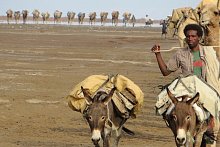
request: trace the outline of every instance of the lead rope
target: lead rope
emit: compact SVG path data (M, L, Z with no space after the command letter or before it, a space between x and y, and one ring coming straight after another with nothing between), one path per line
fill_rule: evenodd
M111 128L116 128L111 119L110 120L110 116L108 104L107 105L107 118L105 123L106 125L104 126ZM108 123L108 122L111 124L110 126Z
M114 75L110 74L109 76L108 74L108 77L106 81L104 82L103 83L94 93L94 95L102 88L109 82Z
M188 141L190 144L191 140L193 144L195 141L192 135L188 130L186 136L187 136L187 140L190 140Z
M107 106L107 117L108 117L105 123L106 123L106 127L108 124L109 121L111 124L112 129L113 128L117 128L116 127L110 118L109 107L108 103ZM117 75L113 76L115 75L109 75L109 81L111 81L111 78L114 77L113 82L113 87L115 87L115 82L116 84L118 73Z
M182 77L178 77L178 80L176 84L173 89L174 91L176 89L178 84L181 83L189 93L193 93L193 91L189 89L186 85L182 80Z

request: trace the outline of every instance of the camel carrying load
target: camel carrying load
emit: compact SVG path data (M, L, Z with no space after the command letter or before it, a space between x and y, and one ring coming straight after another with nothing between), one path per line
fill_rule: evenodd
M200 43L205 46L212 46L219 47L220 29L219 31L220 19L220 0L204 0L200 2L196 8L182 8L174 9L172 15L169 20L168 23L168 32L172 32L173 34L173 38L176 34L177 38L178 36L180 47L182 47L186 46L185 40L185 36L183 32L183 30L186 25L191 23L198 24L202 27L204 31L204 35ZM214 48L216 51L218 57L220 62L220 53L219 49Z
M75 86L68 96L66 97L70 108L75 111L83 113L87 106L81 87L88 89L91 96L94 96L98 91L103 90L109 93L110 90L114 87L116 87L116 90L113 95L112 100L118 111L121 116L125 118L129 118L131 116L132 118L136 118L136 114L142 109L144 95L142 91L136 84L126 77L121 75L93 75L88 77L84 80Z

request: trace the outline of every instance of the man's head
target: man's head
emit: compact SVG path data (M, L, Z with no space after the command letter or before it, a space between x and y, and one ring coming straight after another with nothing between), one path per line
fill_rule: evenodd
M192 30L193 30L197 31L197 35L200 37L204 36L203 35L203 31L201 27L199 25L195 24L189 24L185 26L184 31L185 37L187 33L187 31Z
M199 42L202 37L203 33L202 29L199 25L195 24L188 24L184 29L184 33L186 37L186 42L188 45L190 49L194 50L198 50L198 48Z

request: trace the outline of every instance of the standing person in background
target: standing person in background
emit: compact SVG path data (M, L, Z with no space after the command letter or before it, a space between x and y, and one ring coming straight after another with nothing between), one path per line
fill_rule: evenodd
M162 31L161 37L162 39L163 35L165 35L165 39L166 39L167 29L167 24L166 20L162 20L162 22L160 22L160 25L162 25Z
M135 26L136 20L135 16L133 14L131 20L131 21L133 28Z

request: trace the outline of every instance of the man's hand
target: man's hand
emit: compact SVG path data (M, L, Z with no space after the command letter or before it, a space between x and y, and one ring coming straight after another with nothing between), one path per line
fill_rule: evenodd
M153 46L151 50L151 51L155 53L159 53L160 51L160 45L157 44Z

